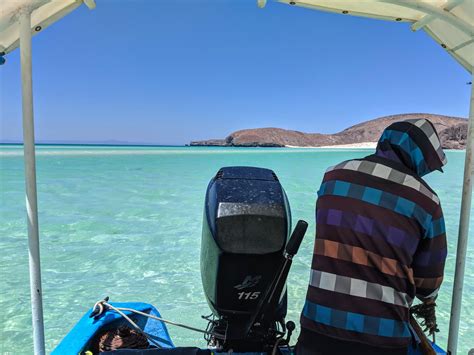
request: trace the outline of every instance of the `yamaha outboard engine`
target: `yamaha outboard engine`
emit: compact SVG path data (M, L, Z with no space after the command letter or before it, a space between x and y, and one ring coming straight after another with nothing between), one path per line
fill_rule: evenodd
M307 226L306 222L300 221L296 230L298 235L288 244L291 228L291 216L287 197L274 172L267 169L248 167L228 167L221 169L209 184L206 195L201 248L201 273L205 295L213 314L209 327L211 335L208 340L210 346L221 350L248 351L263 351L271 349L275 343L282 343L287 327L284 320L287 306L286 281L292 257L298 248Z

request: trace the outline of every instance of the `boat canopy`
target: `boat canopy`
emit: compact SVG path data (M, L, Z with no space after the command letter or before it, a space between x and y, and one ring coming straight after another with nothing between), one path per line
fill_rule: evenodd
M6 54L12 51L19 46L20 30L19 18L21 10L26 9L31 13L31 30L33 35L43 30L68 14L84 3L91 9L95 8L95 4L94 0L2 0L0 12L0 53Z

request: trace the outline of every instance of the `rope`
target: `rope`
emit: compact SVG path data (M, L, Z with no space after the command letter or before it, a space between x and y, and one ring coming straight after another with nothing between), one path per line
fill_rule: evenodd
M103 304L104 306L117 312L131 324L133 328L147 337L148 340L159 348L163 348L162 347L155 339L153 339L151 335L147 333L143 330L130 318L124 313L123 314L122 309L118 308L115 307L111 305L104 301Z
M280 343L283 341L283 338L279 338L275 343L271 353L272 355L276 355L279 348Z
M114 310L121 311L127 311L135 313L152 319L157 320L161 322L179 327L209 335L216 337L216 338L225 339L223 336L204 330L186 325L184 324L171 321L143 312L129 308L117 308L112 306L106 302L103 304Z
M417 318L422 318L420 325L424 327L423 331L426 332L435 339L435 333L439 332L439 331L436 319L436 314L435 310L436 304L434 301L429 303L422 303L411 307L410 312L412 314Z
M225 337L221 335L213 333L209 331L193 327L183 324L171 321L143 312L131 308L121 307L116 307L108 303L108 297L104 298L106 299L96 302L91 313L91 317L96 317L100 315L105 311L110 310L114 311L118 313L131 324L134 329L144 334L148 339L151 342L160 348L162 347L152 338L152 336L143 331L134 321L123 312L129 312L133 313L171 325L202 333L206 335L212 336L219 339L225 339Z

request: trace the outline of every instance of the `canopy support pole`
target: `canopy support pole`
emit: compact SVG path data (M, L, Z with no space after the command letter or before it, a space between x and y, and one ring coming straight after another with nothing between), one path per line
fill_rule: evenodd
M28 233L29 263L30 288L31 298L34 351L35 355L41 355L45 354L45 348L43 314L40 261L38 217L37 204L36 173L35 150L33 109L32 76L31 10L27 8L21 10L19 19L20 29L20 46L21 68L22 92L23 130L24 159L25 171L26 195L26 202Z
M457 349L462 299L463 284L464 278L468 238L472 193L472 183L474 164L473 146L474 144L474 131L473 127L474 115L474 74L471 84L471 91L470 110L466 143L466 149L464 173L461 207L459 229L456 259L456 263L453 290L451 309L448 345L448 354L457 354Z
M417 31L427 25L435 19L436 19L436 17L432 15L426 15L423 17L418 21L414 23L411 27L412 31ZM444 11L449 11L453 9L464 2L464 0L448 0L446 4L442 7Z
M455 27L470 37L474 36L474 26L449 12L441 9L435 6L428 3L410 0L378 0L378 1L387 3L416 10L432 16L436 18L439 18Z

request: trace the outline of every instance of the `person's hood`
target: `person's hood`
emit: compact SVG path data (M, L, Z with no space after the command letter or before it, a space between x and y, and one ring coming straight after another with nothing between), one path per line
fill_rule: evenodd
M448 162L440 142L439 137L433 124L428 119L411 119L405 121L397 122L392 124L385 129L378 143L376 150L376 155L382 157L401 163L411 170L417 175L421 177L435 170L442 171L442 167Z

